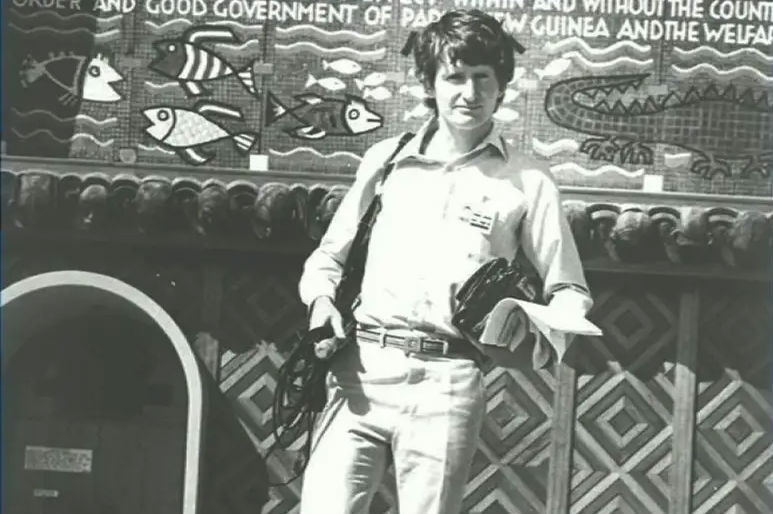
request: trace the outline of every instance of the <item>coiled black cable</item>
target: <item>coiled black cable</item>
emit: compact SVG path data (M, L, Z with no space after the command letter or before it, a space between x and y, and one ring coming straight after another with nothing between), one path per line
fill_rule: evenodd
M306 439L302 453L293 466L294 476L284 482L268 484L272 486L287 485L302 475L310 456L311 450L312 434L317 414L323 410L326 400L326 376L331 362L319 358L315 355L314 348L317 342L333 337L333 331L328 325L310 330L298 340L288 357L279 369L277 382L272 405L272 432L275 438L274 444L265 457L266 461L276 448L287 449L292 443L305 434Z
M329 366L329 358L321 359L315 355L315 344L334 337L333 329L328 325L307 331L296 344L288 358L280 368L272 406L273 433L276 439L275 443L265 456L266 460L277 447L286 449L299 437L306 433L306 440L302 456L294 465L295 476L282 483L269 485L273 486L289 484L303 473L311 452L312 433L317 414L323 410L326 400L326 377ZM355 301L359 295L365 266L366 256L372 228L381 209L380 192L376 194L360 219L342 270L341 279L336 289L334 304L342 317L344 333L351 335L346 340L351 340L355 324L352 314ZM381 180L382 185L394 167L392 160L414 135L407 132L402 134L393 152L385 162Z

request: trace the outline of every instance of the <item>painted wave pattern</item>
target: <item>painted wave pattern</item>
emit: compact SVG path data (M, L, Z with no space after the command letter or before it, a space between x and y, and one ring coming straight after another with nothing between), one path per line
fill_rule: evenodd
M729 69L720 69L712 64L702 63L687 67L681 67L672 63L671 68L676 75L682 80L688 80L692 77L699 74L704 74L709 75L711 79L722 82L726 82L740 78L751 78L765 83L769 85L773 84L773 76L767 75L756 68L748 65L737 66Z
M739 49L729 52L722 52L713 47L705 46L701 46L693 49L686 50L680 47L674 47L673 52L675 57L682 61L691 59L698 63L717 64L734 63L740 60L747 61L751 60L758 61L769 68L773 63L773 56L768 55L755 48L745 48Z
M66 123L74 120L88 124L100 129L117 124L118 119L114 116L100 120L94 118L86 114L79 114L75 116L65 117L61 117L49 111L40 109L35 109L28 111L22 111L12 107L11 111L20 118L25 119L40 117L47 118L59 123Z
M97 25L101 28L109 27L121 20L122 16L120 13L106 18L83 12L64 15L55 11L43 10L25 14L11 10L11 17L21 20L27 20L32 22L38 24L47 19L52 19L55 25L60 26L82 20L89 22L96 20Z
M50 129L39 129L26 133L18 131L15 127L10 130L20 139L25 140L43 136L62 144L84 140L90 141L101 148L105 148L113 145L115 140L113 138L103 141L88 133L77 133L68 138L63 138L56 136Z
M247 51L251 47L256 46L260 49L260 41L254 38L249 40L242 43L216 43L217 48L225 53L241 53Z
M549 54L557 54L570 49L578 49L584 55L594 58L603 58L607 57L611 54L617 54L621 52L630 52L642 57L651 52L651 45L645 44L639 44L632 41L620 41L605 47L593 47L584 40L578 37L574 36L554 43L550 42L545 44L543 50Z
M66 29L64 28L55 28L47 26L42 26L31 28L22 27L12 22L8 22L8 28L25 34L31 35L41 33L49 33L60 36L65 35L81 35L89 37L95 37L99 43L101 38L107 38L114 39L118 36L119 29L113 29L105 32L94 34L91 30L82 27Z
M144 83L145 89L153 93L159 93L164 91L173 89L177 89L179 83L172 81L160 83L156 83L145 79Z
M310 154L316 157L326 159L334 159L344 157L353 159L359 162L362 160L360 156L351 152L343 151L335 151L328 154L324 154L315 149L308 147L298 147L291 150L283 152L269 148L269 154L281 157L288 157L299 153L304 154Z
M537 138L532 138L532 146L535 152L541 156L549 158L561 153L574 153L580 148L580 144L576 140L567 138L562 139L548 143L542 141Z
M376 32L368 34L350 30L339 30L331 31L322 29L313 25L305 24L287 28L277 28L276 34L278 39L292 38L299 37L305 39L314 38L318 38L323 41L333 44L343 41L356 44L370 44L383 42L386 36L386 30L380 30Z
M137 145L138 149L146 153L153 154L158 154L166 156L172 156L177 155L173 151L165 149L157 145L146 145L141 143Z
M278 54L289 55L294 55L299 53L308 52L318 57L333 58L348 58L364 62L372 62L380 60L384 58L386 54L386 48L384 47L373 50L359 50L354 48L342 46L338 47L330 48L323 47L315 43L303 41L289 44L276 44L275 47Z
M614 173L629 178L634 178L642 176L645 173L643 168L634 171L630 171L615 165L606 164L594 169L589 169L573 162L555 165L550 167L550 171L555 174L560 173L573 172L588 177L596 177L605 174Z
M144 25L149 28L152 35L168 35L170 31L189 27L194 24L190 20L183 18L176 18L178 19L169 20L159 24L149 20L144 20ZM214 21L207 22L208 25L212 25L225 26L237 29L246 35L253 33L262 33L264 29L264 25L248 25L229 20Z
M626 56L621 56L605 61L594 61L590 60L581 53L575 50L564 53L562 58L572 59L574 62L595 73L603 73L623 66L629 71L634 71L643 72L652 67L654 61L652 58L642 59L637 59Z
M116 40L120 37L120 29L116 28L111 30L95 34L94 38L96 43L104 44Z

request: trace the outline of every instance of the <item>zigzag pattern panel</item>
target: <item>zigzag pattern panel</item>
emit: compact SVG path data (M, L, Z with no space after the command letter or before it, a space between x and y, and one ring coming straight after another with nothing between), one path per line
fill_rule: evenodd
M769 291L764 287L747 286L742 288L708 289L702 296L698 378L698 390L693 489L693 513L752 513L773 512L773 386L773 328L773 304Z
M604 337L583 339L576 342L572 357L576 362L578 380L576 404L575 441L570 489L570 512L586 514L611 513L666 513L668 508L669 480L672 447L673 373L675 353L678 302L674 293L665 288L657 290L638 284L625 284L607 288L596 287L595 307L590 316L604 331Z
M481 513L540 513L545 511L547 476L555 379L551 371L531 370L530 348L524 347L524 369L488 368L485 375L488 414L483 427L480 447L474 458L463 511ZM278 370L290 348L293 335L305 325L305 312L296 294L298 276L291 270L285 273L273 271L269 274L239 272L226 275L222 311L223 325L230 325L229 340L221 361L221 390L227 395L256 446L265 455L274 443L271 420L271 403L276 384ZM300 479L285 486L271 488L269 501L262 512L271 514L296 512L302 484ZM293 465L305 441L297 440L289 452L277 451L267 461L271 481L279 483L294 475ZM371 514L396 513L394 478L391 468L374 500Z

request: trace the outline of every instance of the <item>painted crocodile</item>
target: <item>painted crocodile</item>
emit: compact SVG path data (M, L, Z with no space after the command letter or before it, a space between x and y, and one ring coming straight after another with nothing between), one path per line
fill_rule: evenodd
M745 160L740 176L747 176L756 171L766 178L773 167L773 109L768 101L767 93L757 94L748 89L740 91L732 84L722 90L713 84L701 89L692 86L686 93L668 92L655 96L648 96L639 89L649 74L580 77L558 82L547 90L544 110L553 122L568 129L600 137L585 140L579 149L593 159L635 164L653 164L653 150L648 144L664 143L681 147L696 153L699 157L692 162L690 171L711 179L717 172L730 177L731 167L728 161Z

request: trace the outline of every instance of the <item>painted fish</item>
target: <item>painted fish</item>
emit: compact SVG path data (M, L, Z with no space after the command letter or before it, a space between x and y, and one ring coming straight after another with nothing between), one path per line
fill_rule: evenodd
M308 88L315 84L317 84L326 89L330 91L338 91L346 88L346 84L340 79L336 77L328 77L321 79L316 79L313 75L309 74L308 78L305 85L305 88Z
M431 109L422 102L410 110L405 112L403 118L404 122L414 118L423 118L431 113Z
M406 77L408 76L407 72L403 71L392 71L390 72L386 72L385 75L387 81L393 81L402 84L406 81Z
M113 68L106 57L99 54L91 58L85 56L61 53L57 55L52 54L46 59L39 61L28 55L21 65L20 78L22 86L26 87L35 82L44 78L64 91L57 99L64 105L72 105L79 99L97 102L116 102L122 99L122 95L113 88L112 84L123 81L124 77Z
M266 119L266 127L287 115L299 123L290 128L285 128L284 132L293 137L301 139L316 140L331 136L351 136L373 131L383 126L383 117L369 108L365 100L359 97L346 94L344 99L326 98L311 93L296 95L294 98L301 103L289 109L272 93L268 92Z
M399 92L404 94L408 94L414 97L419 99L423 99L426 95L425 93L425 89L423 85L410 85L404 84L399 87Z
M554 78L561 74L571 66L572 62L570 59L564 58L560 58L552 61L542 70L538 69L534 71L541 81L544 78Z
M336 72L347 75L352 75L360 72L362 69L360 64L350 59L343 58L330 62L324 59L322 61L323 70L333 69Z
M203 150L202 145L228 139L232 139L238 151L243 154L249 153L258 136L255 132L230 132L220 124L212 121L211 116L220 116L232 119L243 120L242 112L230 106L216 102L206 101L198 101L192 110L168 106L157 106L145 109L141 112L151 123L144 131L163 146L174 151L183 159L192 165L203 165L215 156Z
M229 27L206 25L189 28L179 38L160 40L152 43L158 55L149 65L150 69L167 77L177 80L188 96L209 95L209 91L201 83L231 76L235 76L250 94L257 95L252 68L259 60L253 61L243 68L238 70L220 55L201 45L205 42L225 43L238 41L233 31Z
M370 98L378 101L382 101L392 97L391 91L387 88L383 86L380 86L375 88L366 88L363 93L363 98Z
M371 87L371 88L379 86L385 82L387 78L386 74L381 72L374 72L366 76L363 80L355 79L355 83L357 87L361 90L367 87Z
M520 95L520 91L515 90L511 89L507 88L509 89L505 89L504 96L504 97L502 101L504 103L510 103L516 100Z
M515 120L519 118L519 112L506 107L501 107L494 113L493 118L499 121L506 122L510 122Z

